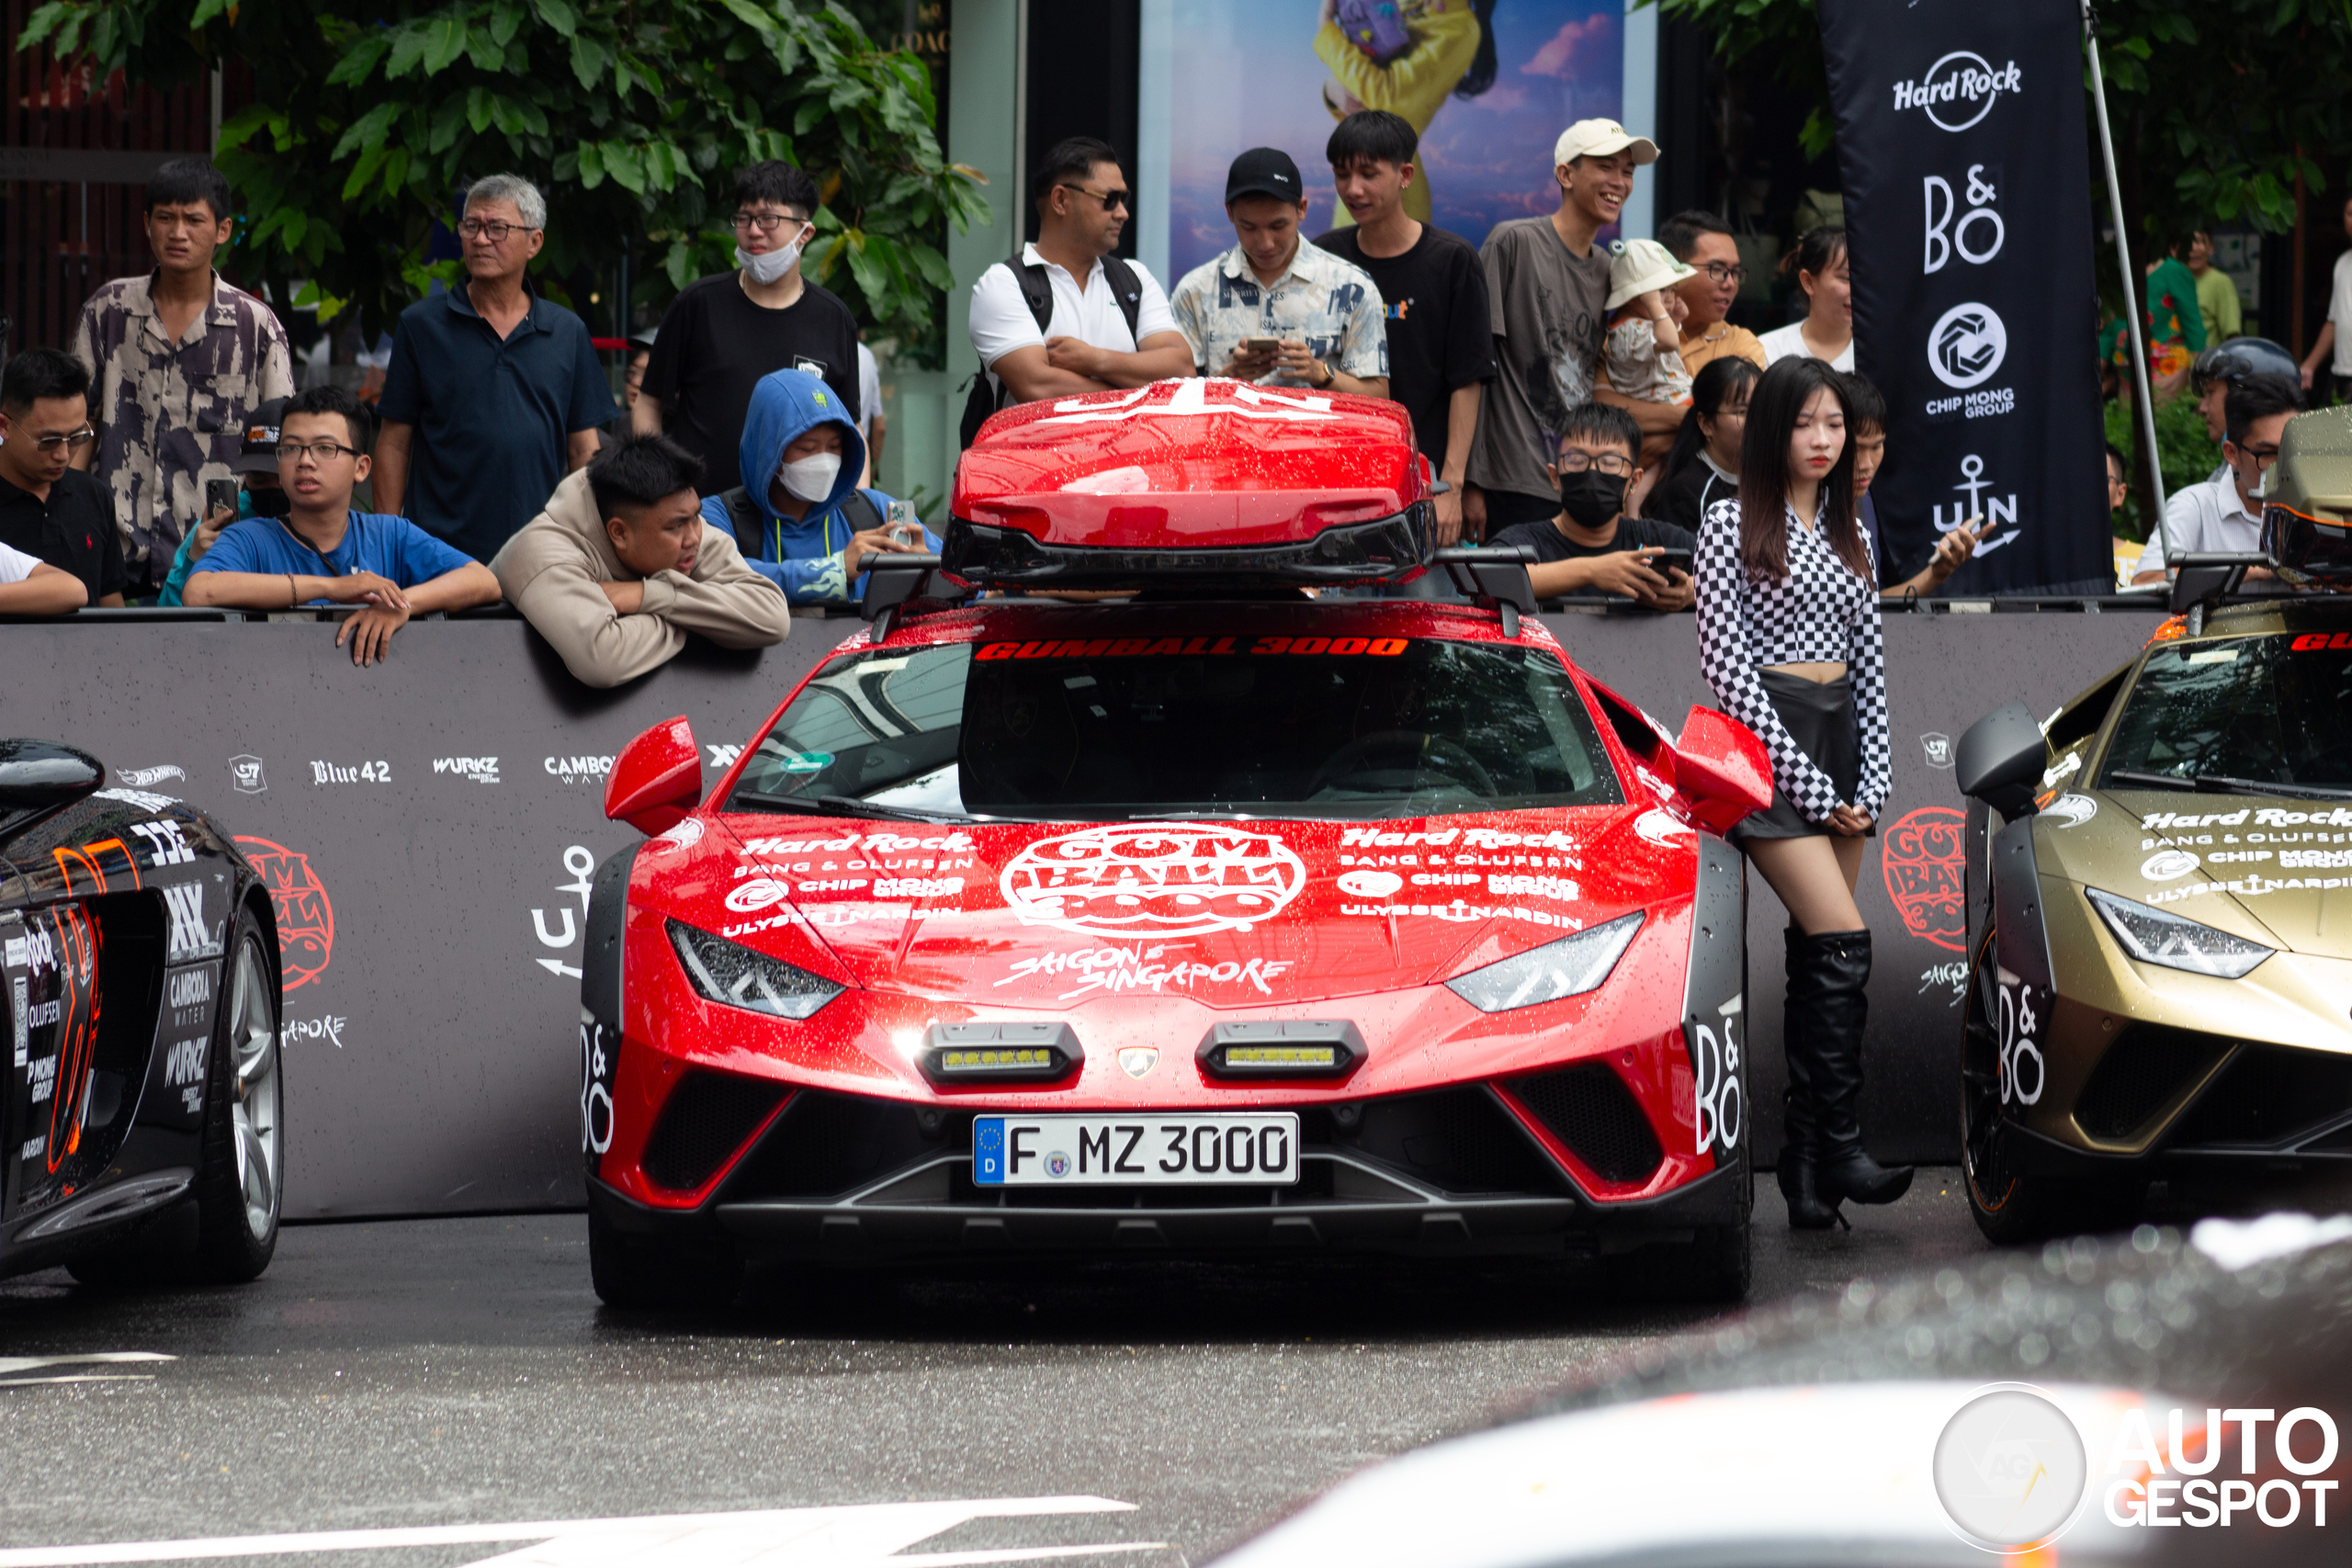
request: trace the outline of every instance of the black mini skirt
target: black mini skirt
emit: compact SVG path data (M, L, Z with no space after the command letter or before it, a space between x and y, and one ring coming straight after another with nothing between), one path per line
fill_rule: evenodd
M1849 677L1820 683L1796 675L1770 670L1758 672L1764 692L1796 744L1834 784L1841 802L1853 803L1859 791L1860 751L1859 723ZM1730 830L1729 838L1736 844L1753 839L1781 839L1831 835L1828 826L1810 821L1787 795L1776 773L1773 800L1770 809L1751 816Z

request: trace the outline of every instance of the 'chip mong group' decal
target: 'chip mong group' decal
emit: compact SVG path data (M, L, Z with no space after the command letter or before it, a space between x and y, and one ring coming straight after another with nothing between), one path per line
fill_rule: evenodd
M999 882L1005 902L1022 922L1099 936L1187 936L1249 928L1285 908L1306 886L1306 867L1279 834L1222 825L1101 826L1026 845L1005 867Z

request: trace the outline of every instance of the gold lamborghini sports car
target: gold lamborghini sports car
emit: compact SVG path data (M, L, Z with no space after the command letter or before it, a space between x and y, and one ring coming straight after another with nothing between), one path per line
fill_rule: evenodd
M2268 490L2261 554L2182 557L2169 618L2141 653L2042 721L2017 704L1982 718L1961 741L1955 776L1969 797L1967 887L1972 968L1964 1010L1962 1095L1964 1172L1977 1224L1996 1242L2129 1224L2156 1176L2302 1171L2337 1161L2352 1175L2352 408L2292 422Z

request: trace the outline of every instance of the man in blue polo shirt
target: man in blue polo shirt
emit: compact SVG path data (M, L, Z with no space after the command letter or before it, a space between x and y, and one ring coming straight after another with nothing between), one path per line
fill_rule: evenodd
M478 560L485 561L537 513L566 473L583 468L598 450L597 429L618 412L586 327L575 314L538 297L527 283L526 269L544 243L545 200L535 186L517 176L500 174L470 186L458 230L469 280L461 288L429 296L401 313L378 407L383 426L377 452L373 498L386 513L405 515Z
M502 592L491 570L401 517L356 512L350 507L354 488L369 474L366 410L345 389L329 384L300 393L287 402L277 446L280 477L291 504L284 518L254 516L231 524L191 570L183 595L187 604L280 610L302 604L340 604L364 606L337 630L336 646L350 645L355 664L369 665L387 658L391 637L413 615L495 602Z

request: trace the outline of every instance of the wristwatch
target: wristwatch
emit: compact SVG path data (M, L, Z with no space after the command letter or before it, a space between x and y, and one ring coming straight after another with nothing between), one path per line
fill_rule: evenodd
M1321 389L1329 387L1336 378L1336 372L1324 361L1317 359L1312 362L1315 368L1322 372L1322 379L1317 380L1310 375L1310 386L1317 389Z

